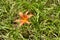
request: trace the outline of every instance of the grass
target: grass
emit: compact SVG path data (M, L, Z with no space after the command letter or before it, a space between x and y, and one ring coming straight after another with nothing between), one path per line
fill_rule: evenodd
M60 0L0 0L0 40L60 40ZM13 22L18 18L19 18L19 15L18 14L20 11L25 12L27 11L28 10L31 12L33 12L31 13L35 15L33 17L28 20L33 23L29 24L31 25L24 24L24 25L20 27L18 24L16 25L17 24Z

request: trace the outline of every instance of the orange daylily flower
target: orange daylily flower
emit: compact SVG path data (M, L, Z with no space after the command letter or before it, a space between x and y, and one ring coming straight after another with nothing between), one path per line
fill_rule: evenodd
M32 23L27 20L33 16L34 15L30 13L28 16L28 12L30 11L28 11L24 14L21 12L19 12L19 17L20 15L21 19L18 19L14 22L20 22L20 26L21 26L26 23L28 24Z

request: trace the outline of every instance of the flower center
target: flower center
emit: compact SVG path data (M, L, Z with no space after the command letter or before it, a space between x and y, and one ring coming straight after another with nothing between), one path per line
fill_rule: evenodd
M28 16L27 15L23 15L23 18L21 19L26 20L28 19Z

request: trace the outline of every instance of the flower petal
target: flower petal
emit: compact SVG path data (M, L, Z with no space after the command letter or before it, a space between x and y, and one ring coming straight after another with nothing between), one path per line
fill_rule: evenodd
M27 16L29 17L27 18L31 18L33 15L34 14L31 14Z
M23 13L21 12L19 12L20 17L23 17Z
M20 20L20 26L21 26L25 23L24 20Z
M27 24L30 24L32 22L26 21Z
M18 19L13 22L20 22L20 19Z
M28 11L24 14L27 15L29 11Z
M24 23L25 22L22 22L18 25L22 26Z

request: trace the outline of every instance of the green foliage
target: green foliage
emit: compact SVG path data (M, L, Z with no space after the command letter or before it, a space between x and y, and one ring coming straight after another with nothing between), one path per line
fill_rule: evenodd
M60 40L60 0L0 0L0 40ZM31 13L35 15L33 17L28 20L32 22L31 23L30 25L25 24L21 27L17 25L19 24L15 25L17 24L13 22L18 18L19 18L18 14L20 11L25 12L28 10L31 12L33 12Z

